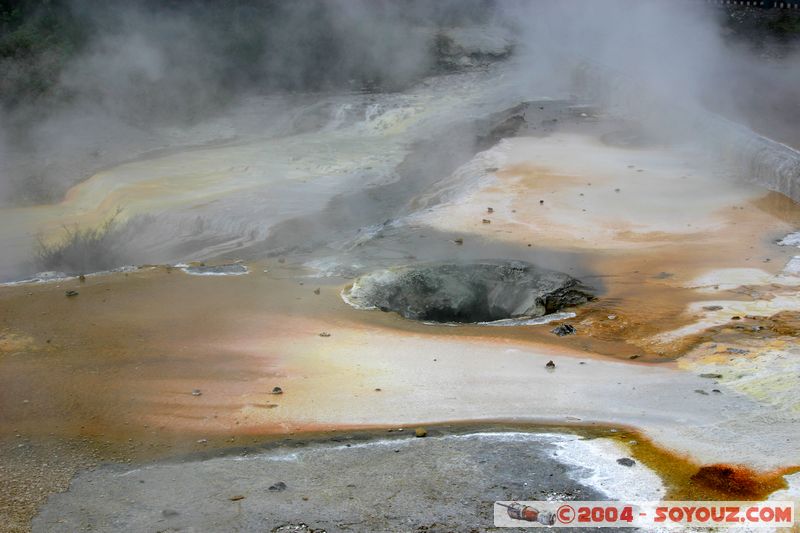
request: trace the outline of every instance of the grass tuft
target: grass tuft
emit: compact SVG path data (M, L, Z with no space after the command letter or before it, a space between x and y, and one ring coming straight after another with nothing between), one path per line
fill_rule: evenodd
M69 274L79 274L114 269L126 263L120 246L118 218L123 209L118 208L115 213L100 225L92 228L82 228L77 225L63 227L64 233L63 238L55 242L47 243L40 235L34 255L34 263L39 271L57 271Z

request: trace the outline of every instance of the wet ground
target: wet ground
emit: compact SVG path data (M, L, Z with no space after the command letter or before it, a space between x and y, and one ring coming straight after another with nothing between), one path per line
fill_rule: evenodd
M638 489L626 488L629 497L659 497L660 481L641 466L626 467L615 462L613 447L593 449L593 441L582 442L576 436L550 433L491 433L443 434L417 438L412 435L388 434L389 439L340 437L333 442L291 442L261 450L239 450L224 457L165 462L136 467L109 466L83 474L73 481L70 491L52 500L34 522L33 531L114 531L177 530L276 531L282 526L305 524L314 531L440 531L493 529L493 501L526 497L599 499L620 490L625 481L635 482ZM598 458L597 472L577 468L569 462L593 452ZM585 480L594 475L604 480L593 487ZM645 472L646 482L636 478L634 471Z

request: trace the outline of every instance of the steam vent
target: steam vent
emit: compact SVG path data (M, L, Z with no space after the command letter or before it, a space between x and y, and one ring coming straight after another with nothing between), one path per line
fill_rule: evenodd
M357 279L344 294L347 301L355 306L396 312L408 319L437 322L476 323L523 317L538 317L585 303L592 298L591 291L577 280L565 274L520 261L484 261L475 263L457 264L446 263L414 265L372 272Z
M544 526L603 531L716 531L728 526L729 506L756 502L741 531L800 531L800 491L800 0L161 0L0 0L0 533L114 533L165 532L318 533L497 532Z

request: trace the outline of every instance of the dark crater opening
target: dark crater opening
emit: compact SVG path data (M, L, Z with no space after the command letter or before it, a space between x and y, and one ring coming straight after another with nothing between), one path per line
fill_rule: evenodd
M376 308L386 311L394 311L407 318L424 321L465 323L486 322L512 318L537 317L585 303L593 298L590 289L569 275L520 261L482 261L475 263L458 264L440 263L415 265L372 272L358 278L344 295L348 302L359 308Z

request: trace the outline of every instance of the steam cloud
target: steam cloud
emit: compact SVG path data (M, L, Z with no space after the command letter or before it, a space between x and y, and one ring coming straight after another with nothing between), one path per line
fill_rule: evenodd
M730 12L697 0L678 2L662 0L583 0L535 1L451 0L433 3L422 0L335 0L188 2L63 0L52 5L61 6L58 34L73 35L68 45L32 55L0 57L0 205L26 205L59 201L68 188L104 166L125 161L152 150L213 141L237 135L237 131L202 130L208 120L225 116L253 96L276 93L291 99L295 94L328 91L402 91L438 69L438 28L479 25L506 28L515 35L516 81L533 97L573 93L576 67L581 62L597 65L670 102L704 106L794 146L800 146L800 55L777 37L752 36ZM660 127L657 116L647 115L650 128ZM756 19L775 15L755 10ZM636 93L616 96L636 99Z

